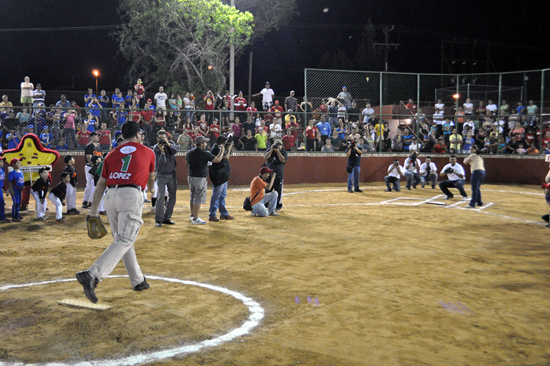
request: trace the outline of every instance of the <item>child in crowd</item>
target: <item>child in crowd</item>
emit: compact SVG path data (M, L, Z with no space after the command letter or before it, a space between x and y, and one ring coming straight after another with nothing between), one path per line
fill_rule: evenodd
M7 160L3 157L0 157L0 223L7 223L11 222L10 220L5 217L4 196L4 190L6 189L5 184L5 180L4 161Z
M43 130L39 137L42 144L45 148L51 149L53 140L53 136L49 131L48 126L44 126L43 129Z
M51 184L48 171L49 171L49 168L40 168L39 171L40 178L35 181L32 186L31 193L36 201L37 205L36 209L37 221L43 221L47 219L45 215L47 205L45 200L47 193L48 189Z
M10 161L10 164L14 169L8 173L8 189L12 198L13 202L12 209L12 222L19 222L23 220L19 213L21 202L22 191L24 187L24 176L20 169L21 167L21 162L24 158L19 159L15 158Z
M526 154L527 152L527 150L525 148L523 143L520 143L518 148L516 149L516 153L519 154Z
M51 202L55 205L56 209L56 218L55 223L64 223L65 221L62 215L63 207L65 205L65 201L67 188L70 184L71 177L69 173L63 172L61 175L61 182L56 185L51 191L48 197Z
M69 183L66 188L67 206L67 215L76 215L80 213L76 208L76 189L78 182L77 177L76 170L74 166L75 160L74 156L70 155L66 155L63 161L67 164L64 172L69 173L70 179Z

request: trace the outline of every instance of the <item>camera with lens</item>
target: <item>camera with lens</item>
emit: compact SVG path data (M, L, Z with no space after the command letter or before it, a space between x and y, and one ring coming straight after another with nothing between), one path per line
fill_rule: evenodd
M164 138L162 138L158 141L158 145L160 146L164 146L165 148L168 144L168 141Z
M354 148L356 144L356 140L354 139L350 139L349 142L349 146L350 148Z
M450 167L448 168L444 171L446 174L454 173L454 169Z
M278 142L274 144L273 147L275 149L280 149L282 146L282 144Z

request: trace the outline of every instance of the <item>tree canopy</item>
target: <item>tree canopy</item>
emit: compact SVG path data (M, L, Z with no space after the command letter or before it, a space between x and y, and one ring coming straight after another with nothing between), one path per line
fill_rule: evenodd
M230 44L234 44L236 52L242 49L249 43L253 30L253 15L249 12L242 12L217 0L121 0L119 9L123 22L121 30L115 34L122 54L133 63L127 75L133 79L141 77L146 84L161 84L174 90L188 90L200 92L210 88L220 91L226 83L225 65L228 61Z

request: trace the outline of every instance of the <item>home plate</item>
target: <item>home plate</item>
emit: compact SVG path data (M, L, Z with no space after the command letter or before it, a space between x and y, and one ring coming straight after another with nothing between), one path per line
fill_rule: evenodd
M432 201L428 202L425 203L428 204L443 206L446 206L446 203L442 202Z
M71 299L65 299L57 302L60 305L68 306L73 307L90 309L97 310L106 310L112 307L110 306L98 304L94 304L88 301L77 300Z

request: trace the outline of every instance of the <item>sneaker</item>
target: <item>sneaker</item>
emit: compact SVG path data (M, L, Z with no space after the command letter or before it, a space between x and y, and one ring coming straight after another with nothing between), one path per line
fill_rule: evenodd
M209 221L214 222L218 222L221 220L216 217L211 217L210 216Z
M447 200L449 200L453 198L455 196L448 197L450 196L447 196L442 199Z
M28 206L26 205L21 204L20 207L19 211L26 211L28 210Z
M386 188L385 191L386 192L390 192L393 190L391 189Z
M469 209L473 209L476 207L474 206L468 205L463 208Z
M194 216L192 214L189 219L189 222L192 222L194 220Z
M162 221L162 224L173 225L175 225L175 222L174 222L169 219L166 219Z
M155 225L157 227L162 227L162 222L156 222Z
M220 220L230 220L234 219L234 217L230 215L225 215L227 216L220 216Z
M86 297L93 303L97 303L98 301L97 297L94 291L99 281L95 278L86 270L76 273L76 278L83 287Z
M62 219L57 219L56 218L55 223L61 223L59 224L64 223L65 223L65 219L61 218Z
M462 197L461 201L467 201L470 199L467 197Z
M202 225L206 224L206 221L203 220L199 217L198 217L190 222L192 223L190 224L197 225Z
M136 291L140 291L151 288L150 287L150 284L147 282L145 276L143 282L139 283L138 285L134 286L133 290Z
M86 201L84 201L82 205L82 208L86 208L84 209L88 208L88 202Z
M360 189L356 189L353 191L361 193L364 192Z
M273 216L280 216L280 214L279 213L274 211L275 212L273 212L268 215Z
M353 190L348 189L348 193L354 193Z
M7 219L0 220L0 223L9 223L12 221L10 220L6 218Z

